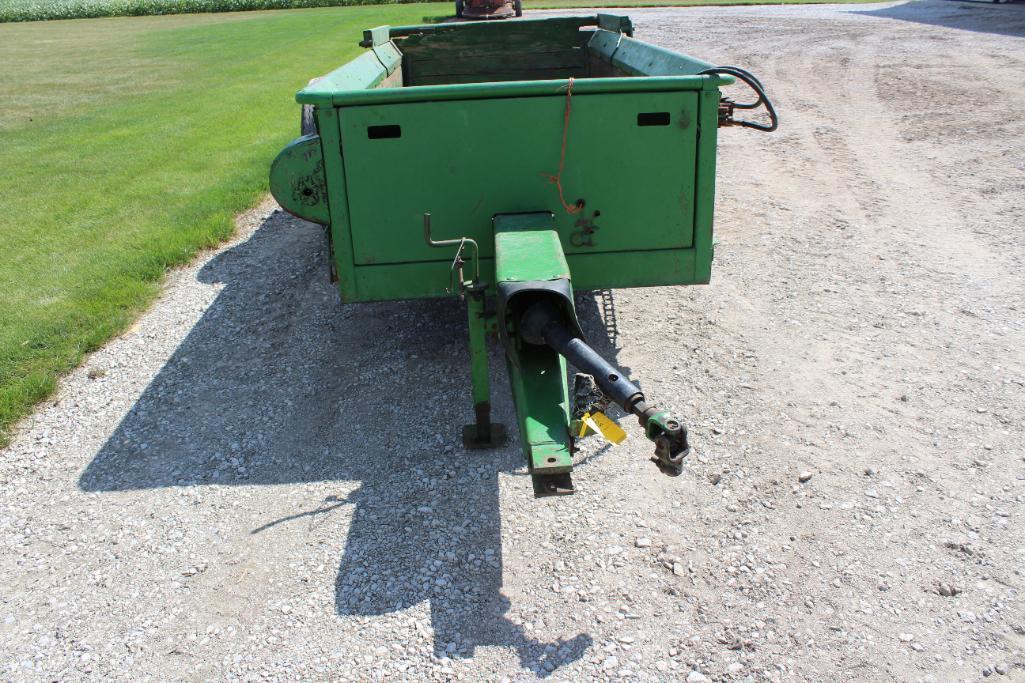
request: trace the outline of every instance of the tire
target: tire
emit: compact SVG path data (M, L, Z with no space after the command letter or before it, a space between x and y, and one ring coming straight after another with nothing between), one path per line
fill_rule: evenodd
M313 105L303 105L301 109L300 134L304 136L307 135L317 135L317 131ZM308 86L316 83L322 80L322 76L309 80Z
M456 18L463 18L464 0L456 0L455 4Z
M514 11L516 17L522 17L523 13L522 6L522 0L514 0Z

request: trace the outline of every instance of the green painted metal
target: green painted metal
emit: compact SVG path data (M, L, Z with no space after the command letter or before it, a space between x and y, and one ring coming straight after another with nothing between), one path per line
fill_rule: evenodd
M494 221L496 283L507 282L545 281L570 278L570 269L562 249L560 236L555 228L553 215L548 213L498 215Z
M386 44L391 41L390 32L390 27L386 26L380 26L370 29L363 30L363 39L359 44L363 47L372 47Z
M486 338L486 321L483 291L469 292L466 297L468 316L469 344L470 350L473 403L475 407L486 405L490 409L489 362Z
M618 43L614 52L611 56L611 64L629 76L683 76L692 75L716 66L708 62L684 55L628 37L623 37Z
M568 85L568 78L552 80L531 80L504 82L468 82L451 85L429 85L389 89L348 90L340 91L330 89L330 85L320 81L296 93L296 101L303 104L345 106L386 104L400 102L434 102L458 100L501 99L517 97L564 96ZM692 75L694 76L588 78L574 81L574 95L602 93L631 93L715 89L733 82L732 77L711 75ZM345 79L361 77L353 74L345 74Z
M329 220L327 189L324 171L324 158L321 152L320 138L314 134L298 138L284 148L272 164L270 184L275 193L274 197L286 211L312 222L327 224Z
M569 402L565 359L550 348L520 343L514 336L507 348L508 367L524 452L531 473L537 475L565 473L572 469L572 454L569 430ZM515 215L498 215L494 221L496 286L500 287L505 283L536 283L541 286L556 281L564 281L569 291L570 272L552 216L546 212Z
M332 107L317 107L315 111L324 162L325 176L328 180L328 201L330 218L329 231L332 243L339 288L343 301L354 301L359 299L356 280L351 237L349 231L350 223L345 183L346 171L344 160L341 154L331 153L342 148L339 133L339 110ZM277 195L272 185L272 193Z
M298 101L308 104L329 104L329 102L307 100L302 95L307 92L335 92L362 91L375 87L389 75L389 71L375 52L371 51L363 54L341 67L329 73L316 83L299 92L296 97ZM392 67L397 68L397 61ZM401 58L396 54L397 59Z
M563 282L569 295L569 314L573 316L570 282L579 290L702 283L710 279L713 243L714 182L720 88L734 81L728 76L701 74L712 64L635 40L629 18L602 14L597 16L373 28L364 32L362 44L369 51L296 94L299 103L314 105L319 135L295 141L277 157L271 172L272 191L284 208L309 220L329 224L341 298L348 302L449 296L451 255L427 247L421 233L423 213L432 213L435 240L468 237L480 244L480 280L466 290L474 406L490 406L486 335L497 323L484 304L500 283ZM532 473L562 477L572 466L566 361L550 348L523 344L503 319L510 378L524 448ZM583 209L567 212L552 177L559 169L565 131L565 157L561 180L565 201Z
M523 21L507 27L498 27L494 24L480 23L467 26L439 24L432 32L411 32L400 39L404 60L405 81L409 86L456 82L437 78L444 75L450 78L476 76L475 81L541 80L547 78L586 77L586 53L580 49L587 43L588 34L580 30L579 22L549 21Z
M695 258L692 282L699 284L707 284L710 280L714 247L713 232L714 192L716 165L716 153L718 129L718 120L717 109L720 96L719 91L704 91L700 96L699 119L702 132L699 143L698 157L699 163L695 165L696 187L696 196L700 198L695 207L694 254Z
M629 37L633 35L633 25L629 17L599 13L596 18L597 26L606 32L619 33Z
M611 65L613 56L621 43L625 39L623 35L606 31L595 31L588 42L588 52L592 61L599 61ZM614 72L610 72L606 75L626 75L624 74L614 74Z
M463 283L467 306L473 402L474 406L474 422L463 427L463 444L469 448L492 448L505 444L507 433L504 425L492 422L489 377L489 361L486 338L490 326L490 317L487 313L485 303L486 289L482 282Z
M537 475L565 473L572 471L572 455L569 439L569 399L566 378L567 371L565 359L555 352L544 347L522 347L511 352L517 360L507 363L514 403L516 407L520 439L530 472Z
M601 289L672 285L696 281L695 249L568 255L567 260L577 289L583 291ZM435 261L391 265L351 267L355 295L343 289L343 295L347 301L378 301L448 296L449 270L450 262ZM494 283L494 259L487 258L480 261L482 280Z
M598 25L598 15L593 16L563 17L548 17L517 20L513 23L486 21L428 24L424 25L396 26L389 27L389 35L393 39L417 35L446 34L451 33L476 37L487 36L496 41L503 41L513 31L523 31L535 34L547 31L576 30L586 27ZM615 15L604 15L610 17Z
M557 214L556 228L568 254L689 248L693 241L694 167L697 148L697 92L682 91L626 94L574 95L562 183L568 202L585 201L584 212L570 215L561 206L558 190L549 176L558 170L566 97L435 102L343 108L341 115L342 156L358 161L360 172L348 177L347 187L355 265L406 263L445 258L420 240L417 228L425 210L432 213L440 239L458 235L473 238L481 245L481 257L492 257L492 214L549 211ZM670 124L662 126L637 126L638 114L664 111ZM401 137L373 138L375 127L400 126ZM598 227L589 246L575 246L586 227ZM518 122L494 136L495 121Z
M585 200L584 214L571 215L563 211L550 175L557 171L568 80L475 83L395 87L406 78L401 67L403 40L443 34L450 43L467 26L494 40L502 36L502 25L487 23L371 30L367 37L375 50L389 50L383 61L377 52L365 54L299 93L298 101L316 104L321 133L339 283L344 298L351 301L444 296L448 276L443 256L428 249L418 237L419 218L425 210L434 213L441 237L464 234L480 242L486 279L493 255L490 217L496 213L548 210L558 214L558 233L579 287L643 286L707 281L711 257L711 212L714 188L715 120L720 85L730 79L700 75L582 78L574 81L563 186L568 201ZM569 29L587 39L588 70L599 64L616 74L613 62L625 43L633 54L644 44L608 30L580 31L598 22L595 17L517 22L559 36ZM637 126L637 114L668 112L669 126ZM400 137L370 137L371 127L399 126ZM652 48L652 68L665 71L666 52ZM495 136L495 121L518 121ZM587 246L574 244L595 226ZM360 172L346 175L345 167L354 163ZM704 62L685 58L695 70Z
M385 70L386 74L390 76L401 68L401 64L402 56L395 44L390 42L380 45L376 45L371 48L372 52L378 59Z

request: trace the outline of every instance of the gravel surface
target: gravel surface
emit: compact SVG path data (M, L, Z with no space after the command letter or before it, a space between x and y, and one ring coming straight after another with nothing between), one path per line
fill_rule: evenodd
M132 330L93 355L23 427L0 459L0 679L453 679L824 680L1024 678L1025 349L1025 121L1025 7L936 1L900 5L632 10L640 38L755 71L774 94L783 122L778 134L722 131L716 265L711 286L614 292L617 336L600 349L634 372L649 393L689 421L696 448L683 477L666 479L647 460L649 445L636 433L619 449L585 443L573 497L535 500L515 443L494 453L464 452L455 434L471 415L464 314L454 301L341 306L327 278L319 230L265 205L242 219L238 239L170 276L166 293ZM497 418L514 422L498 351L492 357ZM586 330L605 340L601 302L580 297Z

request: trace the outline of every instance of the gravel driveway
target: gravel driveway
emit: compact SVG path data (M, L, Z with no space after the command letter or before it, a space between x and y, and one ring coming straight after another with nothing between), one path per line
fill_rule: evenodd
M926 1L898 5L632 10L639 37L715 61L749 67L767 84L783 117L779 133L722 130L716 264L711 286L614 292L615 320L601 318L602 301L581 297L585 324L600 346L690 423L696 449L682 478L667 479L646 461L650 446L636 434L619 449L586 444L570 498L535 500L516 443L493 453L463 452L456 431L471 416L464 314L454 301L341 306L327 276L319 230L264 205L242 219L238 239L169 276L167 291L131 331L88 358L0 455L0 679L420 679L858 680L1025 678L1025 390L1025 6ZM492 354L497 419L515 422L498 351Z

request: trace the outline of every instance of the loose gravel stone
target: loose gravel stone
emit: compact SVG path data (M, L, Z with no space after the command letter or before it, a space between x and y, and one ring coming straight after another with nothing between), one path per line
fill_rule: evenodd
M503 353L492 348L492 415L511 431L508 445L488 452L463 450L458 429L472 419L464 306L456 298L344 305L329 280L322 228L289 218L269 203L242 218L237 239L168 274L164 293L135 325L68 374L0 456L0 675L2 680L638 680L929 680L977 680L984 664L1013 678L1025 624L1022 594L1025 424L1023 231L1025 138L1023 68L1021 7L922 1L873 5L630 9L639 39L722 63L747 67L762 79L781 112L781 128L770 136L735 127L719 130L715 265L710 286L581 292L575 302L584 331L603 355L631 372L653 401L687 421L696 450L679 478L664 477L648 462L653 447L637 430L617 449L587 438L577 443L574 496L535 500L520 448ZM629 217L613 215L593 188L575 188L599 216L598 250L629 239ZM680 135L692 151L697 126L649 129L662 143ZM827 476L808 488L794 462ZM572 118L566 178L579 134ZM955 600L937 585L966 588ZM530 178L501 178L515 191ZM177 130L161 141L173 152Z

